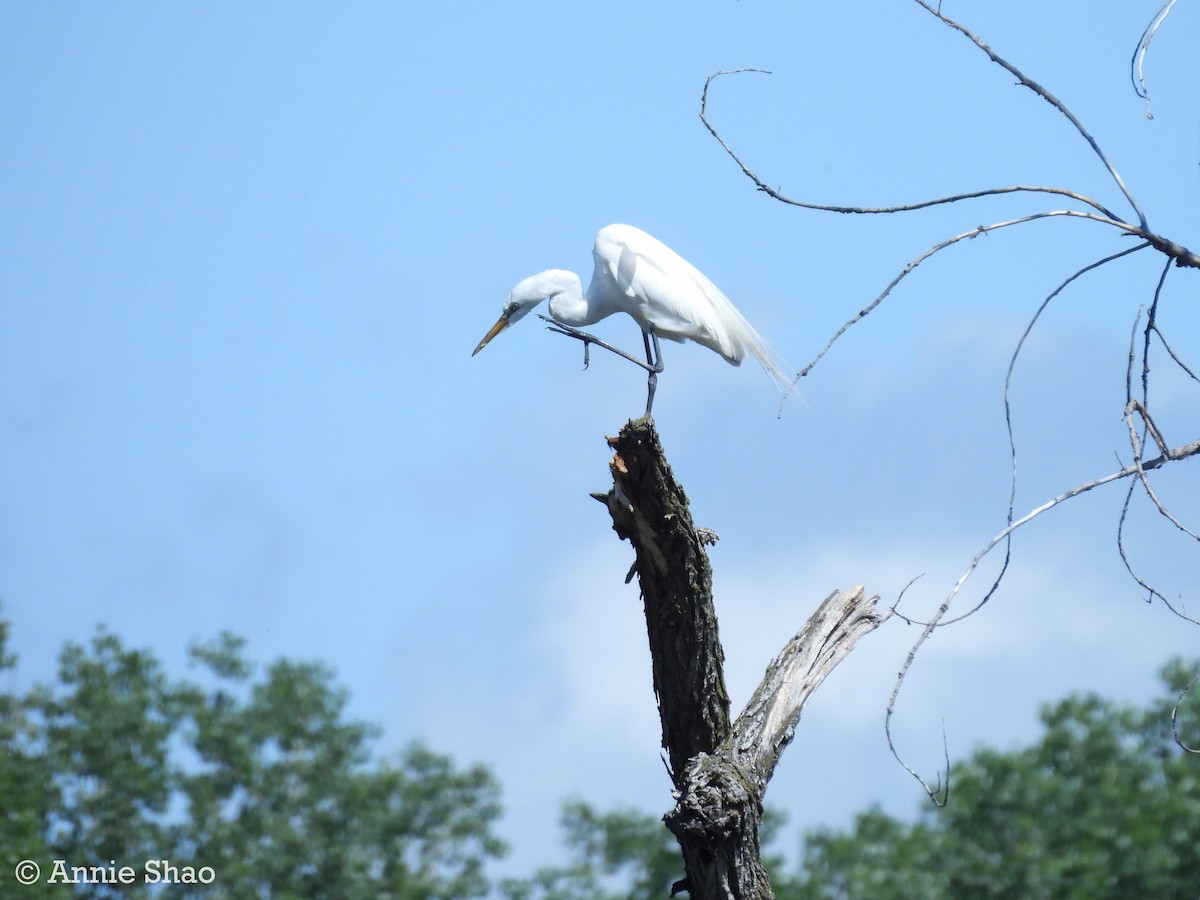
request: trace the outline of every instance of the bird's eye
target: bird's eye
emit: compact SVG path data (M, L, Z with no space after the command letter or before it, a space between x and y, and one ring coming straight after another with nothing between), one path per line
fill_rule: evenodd
M509 302L506 306L504 311L506 315L510 315L517 311L519 304L515 302Z

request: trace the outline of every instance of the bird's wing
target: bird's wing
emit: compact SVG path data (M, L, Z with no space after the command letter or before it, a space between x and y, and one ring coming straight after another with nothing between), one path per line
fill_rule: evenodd
M782 389L789 389L792 381L785 371L786 366L722 291L694 266L664 244L640 229L626 225L610 225L597 234L594 251L596 265L592 284L601 284L606 293L605 302L628 313L641 324L653 326L659 336L679 341L692 340L718 353L735 366L748 354L753 355Z
M608 295L607 301L629 314L644 325L651 325L661 337L677 340L693 340L717 352L734 364L741 361L748 349L738 337L750 327L727 298L706 276L668 247L650 235L632 226L613 225L601 230L597 236L594 251L596 266L594 277L605 281Z

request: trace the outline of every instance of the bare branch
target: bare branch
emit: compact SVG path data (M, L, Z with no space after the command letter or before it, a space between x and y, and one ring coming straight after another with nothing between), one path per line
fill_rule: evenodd
M1150 308L1144 337L1143 356L1143 373L1142 377L1143 393L1142 400L1143 404L1149 405L1148 388L1150 341L1151 334L1156 335L1173 362L1194 381L1200 382L1200 377L1188 366L1184 362L1169 344L1158 325L1158 309L1166 277L1171 267L1169 258L1158 280ZM1127 400L1133 396L1127 392Z
M1004 389L1004 407L1012 461L1011 486L1008 516L1008 520L1011 524L1014 509L1017 475L1016 450L1014 432L1012 424L1011 385L1017 359L1036 323L1051 301L1069 285L1084 274L1110 262L1143 249L1150 244L1143 243L1136 246L1106 257L1085 266L1066 279L1043 300L1019 340L1010 360L1006 375Z
M1147 592L1147 603L1153 602L1156 597L1174 611L1170 603L1162 593L1143 579L1134 569L1128 557L1124 542L1124 528L1130 507L1132 497L1137 487L1137 482L1131 481L1127 489L1118 523L1117 536L1117 545L1120 558L1130 577Z
M1145 101L1147 119L1153 119L1149 94L1144 77L1144 62L1151 42L1177 0L1167 0L1145 29L1131 60L1131 70L1130 74L1135 93Z
M729 741L735 753L744 757L742 764L765 784L770 778L781 753L791 740L804 708L811 696L836 665L852 650L859 638L878 627L892 615L892 609L876 610L877 596L867 597L862 584L850 589L832 593L769 665L760 685L734 724Z
M700 117L706 128L758 189L781 202L801 208L842 213L867 214L886 214L912 211L936 205L1015 192L1034 192L1065 196L1092 207L1097 213L1075 210L1056 210L978 228L943 241L910 263L869 305L843 324L812 361L797 373L794 384L807 375L844 332L874 309L898 283L923 261L951 244L996 229L1051 216L1067 216L1090 219L1117 228L1142 239L1180 266L1200 268L1200 257L1185 247L1149 231L1144 214L1093 137L1059 100L990 48L973 32L943 15L923 0L915 1L944 23L957 30L975 43L995 62L1016 76L1021 82L1059 110L1091 145L1138 215L1140 226L1134 226L1085 195L1059 188L1020 186L995 188L950 196L915 204L881 207L836 206L793 200L765 183L729 146L709 120L707 114L708 91L713 80L723 75L751 72L771 74L765 70L748 68L718 71L707 78L702 92Z
M1117 518L1117 553L1121 553L1121 561L1132 579L1147 591L1146 602L1152 602L1156 597L1166 603L1165 596L1135 572L1124 547L1124 525L1129 515L1129 504L1138 485L1137 481L1130 481L1121 508L1121 516ZM1141 320L1141 307L1133 320L1133 329L1129 335L1129 357L1126 366L1126 409L1133 400L1133 370L1134 362L1138 361L1138 324ZM1146 395L1148 388L1146 380L1146 367L1142 364L1142 396ZM1164 277L1170 264L1163 266ZM1162 287L1162 277L1158 284ZM1150 336L1150 330L1145 334Z
M904 614L899 611L899 605L908 591L920 578L924 577L924 572L912 578L900 591L896 599L891 608L891 612L908 625L926 625L924 621L912 618Z
M1136 411L1141 417L1146 430L1150 433L1163 456L1168 456L1172 451L1167 449L1159 432L1145 407L1137 399L1131 399L1127 405L1125 415L1134 452L1134 464L1137 468L1138 478L1148 496L1160 514L1186 535L1200 542L1200 535L1190 530L1167 510L1155 493L1141 464L1142 444L1133 421L1132 413Z
M951 603L980 562L994 547L1022 526L1065 501L1099 487L1145 471L1159 468L1169 462L1176 461L1200 454L1200 439L1173 449L1153 459L1134 463L1093 481L1087 482L1069 490L1048 501L1010 524L986 544L973 559L968 569L961 577L928 627L934 627L941 619Z
M1161 512L1167 514L1151 490L1143 467L1138 480L1130 481L1119 518L1117 532L1117 546L1120 558L1130 577L1147 592L1147 603L1157 598L1175 615L1191 623L1200 625L1200 621L1189 616L1176 606L1161 592L1141 577L1134 569L1124 545L1124 532L1133 494L1139 483L1143 484ZM1125 417L1129 427L1135 462L1140 461L1144 436L1139 438L1132 424L1131 413L1135 403L1140 410L1146 408L1134 398L1132 393L1133 369L1137 356L1135 351L1137 334L1141 313L1140 308L1134 321L1131 334L1126 377L1126 408ZM1147 414L1143 419L1145 429L1153 438L1161 454L1165 455L1168 451L1161 435ZM1169 267L1168 262L1159 281L1151 309L1151 320L1161 294L1162 282ZM1148 401L1148 363L1144 362L1142 375L1143 401ZM1147 322L1143 357L1149 356L1149 335L1154 325L1153 320Z
M1138 229L1134 233L1148 241L1151 245L1174 261L1175 265L1181 267L1200 268L1200 256L1183 246L1144 229Z
M1143 455L1143 446L1148 435L1153 441L1163 457L1169 454L1166 442L1148 411L1151 339L1152 334L1156 334L1173 361L1195 380L1195 375L1178 357L1166 342L1157 324L1157 313L1166 276L1170 269L1169 259L1164 266L1155 290L1143 336L1141 384L1142 396L1140 401L1133 396L1133 369L1136 358L1136 340L1141 310L1135 318L1131 335L1126 377L1126 406L1124 415L1128 428L1134 464L1140 465ZM1195 624L1200 623L1175 607L1167 597L1148 583L1135 571L1124 546L1124 528L1135 487L1140 484L1157 511L1180 531L1200 542L1200 537L1167 511L1154 490L1144 469L1139 469L1137 480L1131 483L1123 503L1117 531L1117 543L1119 554L1130 577L1148 593L1148 601L1158 598L1177 616ZM1142 421L1142 434L1139 435L1133 421L1133 412L1138 413Z
M1002 541L1006 546L1005 560L992 586L969 614L979 609L997 590L1008 568L1012 534L1020 527L1067 500L1112 482L1131 477L1118 531L1118 546L1127 569L1137 582L1181 616L1168 601L1133 572L1123 545L1123 531L1134 487L1140 483L1161 514L1187 534L1200 539L1168 513L1151 486L1147 473L1168 463L1200 454L1200 440L1170 449L1148 411L1150 334L1157 334L1172 360L1195 381L1200 379L1169 346L1156 324L1155 313L1168 266L1200 268L1200 255L1149 230L1146 215L1097 141L1061 100L994 51L974 32L947 16L930 0L915 0L924 10L971 41L995 63L1060 113L1089 145L1136 215L1137 225L1131 224L1086 195L1060 188L1021 185L993 188L910 204L882 207L841 206L794 200L767 184L732 150L709 120L707 106L709 87L717 77L738 72L763 72L757 69L722 70L709 76L702 91L700 117L707 130L761 192L781 202L800 208L847 214L884 214L915 211L939 205L1012 193L1034 193L1064 196L1089 208L1046 211L981 226L943 240L909 262L875 298L841 326L805 368L796 373L795 383L808 374L848 329L871 313L916 267L948 247L989 232L1052 217L1076 218L1094 221L1140 239L1137 246L1109 255L1074 272L1044 299L1029 322L1011 357L1005 381L1004 401L1011 460L1011 486L1005 528L980 549L929 621L924 623L899 672L887 708L885 726L888 742L897 761L914 776L935 802L944 802L940 777L936 786L930 786L897 752L892 739L891 723L900 690L919 650L937 628L964 618L947 619L950 607L985 558ZM1146 328L1143 355L1143 397L1140 401L1131 396L1137 327L1135 322L1127 373L1127 404L1124 413L1134 454L1133 462L1103 477L1078 485L1018 518L1014 518L1018 468L1010 391L1016 362L1031 331L1051 301L1083 274L1150 245L1168 257ZM1135 88L1149 103L1141 73L1148 44L1175 2L1167 2L1144 33L1134 60ZM1152 438L1160 454L1152 460L1144 459L1146 437ZM1135 413L1142 418L1142 434L1133 419Z
M1044 87L1026 76L1021 70L996 53L977 35L966 27L942 14L939 8L934 7L924 0L914 0L923 8L940 21L965 36L978 47L995 63L1016 77L1021 85L1031 90L1060 112L1076 129L1089 145L1104 165L1134 211L1144 232L1150 232L1146 216L1114 167L1093 136L1064 104Z
M891 729L891 721L895 711L895 705L902 681L902 676L893 688L885 714L885 735L889 749L895 759L920 785L930 799L939 807L944 807L948 801L950 788L950 765L947 739L943 722L943 744L945 784L942 783L942 773L932 787L900 754L895 745ZM910 666L915 656L916 647L912 647L902 669L902 675Z
M771 897L766 876L759 863L758 824L761 815L764 791L784 748L791 740L806 703L825 678L862 637L882 624L892 613L874 607L878 597L867 597L861 585L831 594L768 667L761 683L728 735L712 753L699 753L690 760L681 785L675 793L677 804L663 819L679 840L687 863L688 879L675 885L695 898Z
M780 202L800 208L848 214L888 214L915 211L939 205L984 197L1018 192L1048 194L1064 196L1090 206L1106 218L1118 221L1125 221L1093 199L1073 191L1060 188L1037 186L1006 186L979 190L916 203L881 207L870 207L827 205L795 200L784 195L758 177L725 141L707 117L707 104L709 85L720 76L751 72L755 73L772 74L766 70L751 68L717 71L706 79L702 93L700 117L706 128L747 177L755 183L757 189Z
M910 262L905 267L874 300L843 324L814 358L796 376L795 383L807 375L845 332L871 312L885 299L898 284L922 263L937 253L965 239L972 239L982 234L1008 227L1042 219L1056 217L1082 218L1118 228L1130 234L1140 235L1139 229L1121 221L1078 210L1053 210L977 227L938 243Z
M1176 365L1190 378L1194 381L1200 382L1200 376L1184 363L1183 361L1168 343L1159 328L1155 325L1153 330L1163 347Z
M899 692L918 651L943 621L951 605L983 559L1000 543L1008 538L1014 531L1051 509L1068 500L1101 486L1139 473L1145 470L1156 469L1167 463L1200 454L1200 439L1170 450L1149 461L1139 461L1101 478L1082 484L1055 497L1010 524L992 539L977 553L912 646L900 670L888 704L885 720L885 730L891 743L890 724ZM924 789L936 800L936 794L893 748L897 761L919 781Z
M1186 752L1193 754L1200 754L1200 748L1195 748L1188 745L1180 738L1178 731L1177 715L1180 707L1183 703L1185 699L1197 682L1200 681L1200 675L1188 683L1181 692L1177 701L1172 710L1171 720L1173 737L1177 745Z
M1142 243L1084 266L1066 279L1045 298L1027 325L1010 359L1004 386L1004 401L1005 419L1010 449L1011 470L1010 493L1006 522L1011 524L1014 518L1017 483L1017 455L1012 417L1011 390L1012 379L1018 357L1035 325L1051 301L1073 282L1086 273L1124 256L1131 254L1147 247L1148 243ZM1005 558L992 585L974 607L961 615L939 623L943 626L952 624L973 614L990 600L1001 584L1011 559L1011 535L1005 538Z
M1161 453L1167 453L1168 451L1160 432L1142 403L1136 399L1131 398L1128 402L1125 412L1125 417L1131 433L1131 445L1137 458L1141 458L1141 442L1132 421L1132 412L1137 411L1142 417L1145 429L1152 438Z
M1144 333L1142 363L1142 401L1144 405L1149 405L1150 340L1151 334L1157 332L1157 314L1165 280L1170 269L1169 259L1159 277L1148 313L1147 327ZM1127 403L1133 399L1129 384L1129 378L1127 372ZM1135 330L1137 320L1135 318Z

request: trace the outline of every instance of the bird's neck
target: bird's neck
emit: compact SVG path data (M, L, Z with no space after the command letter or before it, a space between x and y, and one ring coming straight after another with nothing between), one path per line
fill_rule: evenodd
M594 315L584 294L581 281L574 273L562 272L563 277L556 284L557 291L549 299L549 312L553 318L568 325L577 326L593 324L600 318Z

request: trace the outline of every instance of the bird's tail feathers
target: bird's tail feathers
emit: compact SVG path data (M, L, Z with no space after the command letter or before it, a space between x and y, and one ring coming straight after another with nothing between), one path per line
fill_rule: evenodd
M764 370L774 383L781 393L779 412L781 416L784 404L792 393L796 393L803 401L803 396L798 389L799 376L790 375L791 367L762 339L756 345L749 348Z

